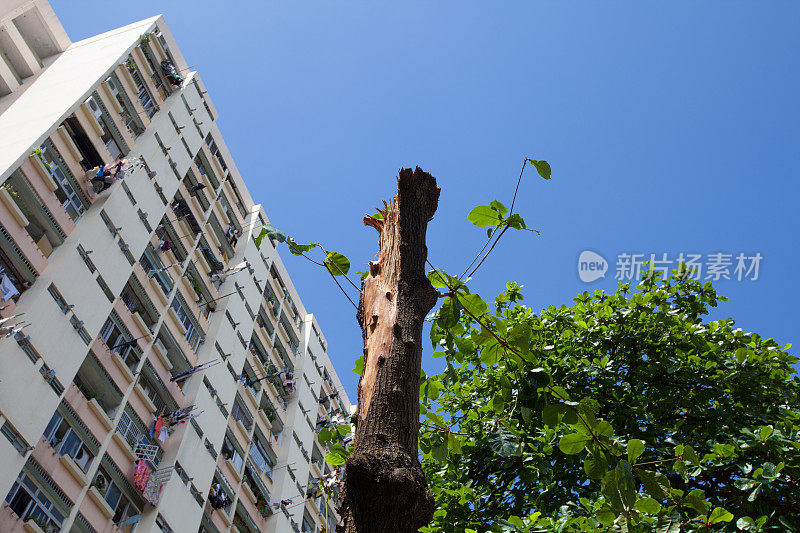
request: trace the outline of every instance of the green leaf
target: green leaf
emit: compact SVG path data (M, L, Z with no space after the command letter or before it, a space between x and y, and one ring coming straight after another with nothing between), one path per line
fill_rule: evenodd
M521 530L525 527L525 525L522 520L522 519L516 516L508 516L507 521L515 526Z
M544 160L540 160L528 159L528 162L534 166L541 177L546 180L551 180L551 168L548 162Z
M691 446L685 446L683 452L682 457L684 461L691 465L695 466L699 466L700 462L699 458L696 453Z
M300 244L296 242L293 238L290 237L285 240L290 251L293 255L300 256L304 253L308 251L312 250L318 246L314 243L306 244Z
M684 503L689 507L693 509L703 516L707 514L710 508L710 504L705 499L704 491L700 489L694 489L687 495Z
M671 487L667 476L661 473L642 469L633 469L636 475L642 483L649 495L659 499L666 499L670 497L670 493Z
M620 460L615 468L618 488L625 509L631 509L636 501L637 496L635 482L630 463L625 460Z
M508 213L509 209L503 204L497 200L494 200L490 202L490 207L496 211L502 216Z
M537 389L546 387L550 384L552 380L549 374L542 368L536 368L531 370L527 374L527 378L529 383L533 388Z
M681 533L681 520L679 515L673 515L668 516L660 516L656 525L656 529L654 529L654 533Z
M615 520L616 520L617 514L606 502L595 512L595 518L603 525L609 527L613 525Z
M336 466L344 464L346 459L350 453L340 444L338 443L333 445L330 452L325 456L325 461L331 465Z
M598 446L595 446L593 451L584 459L584 470L591 479L597 480L601 480L608 471L609 465L606 456Z
M573 433L562 436L559 442L559 449L564 453L568 455L574 455L580 453L585 449L586 445L590 438L590 437L582 433Z
M734 516L733 514L721 507L716 507L711 513L708 521L709 525L715 524L721 522L729 522L733 520Z
M461 444L457 436L451 433L448 433L448 445L451 452L458 454L462 454L462 449Z
M514 213L508 217L505 221L507 225L514 229L520 230L528 228L524 220L520 214Z
M449 452L449 448L448 441L444 440L441 444L432 448L432 454L434 458L440 463L444 462L447 458Z
M333 439L333 431L329 428L324 428L319 432L317 437L320 443L324 443L329 442Z
M270 224L264 224L257 240L257 245L260 245L260 241L264 236L268 236L269 238L281 243L285 241L287 237L285 233L279 230Z
M478 294L473 293L469 294L458 294L457 298L462 305L466 309L475 316L479 317L487 311L488 306L484 300L483 301Z
M762 426L760 430L760 438L762 442L766 441L773 433L774 429L770 426Z
M545 406L542 412L542 420L544 424L551 427L555 427L559 420L559 415L563 415L567 407L562 404L550 404Z
M645 448L644 444L641 440L637 439L631 439L627 444L627 454L629 462L635 463L637 458L644 452Z
M504 406L504 402L502 396L498 395L493 398L492 403L492 407L495 413L499 415L503 412Z
M354 373L360 376L363 375L364 360L364 356L362 355L356 359L355 363L355 367L353 370Z
M440 270L432 270L427 273L428 279L434 288L451 288L456 289L462 286L464 284L456 278Z
M483 206L478 206L471 210L468 216L468 220L475 225L479 227L496 226L502 222L502 215L496 211L496 210L489 206L481 205Z
M327 253L325 264L327 265L330 272L335 276L344 276L349 272L350 266L350 261L343 255L337 252L331 252L333 251Z
M494 453L502 457L510 457L516 455L519 449L519 441L516 435L504 427L500 426L490 433L488 438L490 447Z
M656 499L647 497L638 499L635 505L634 504L634 509L645 513L654 514L658 514L661 509L661 505Z
M496 364L503 354L503 348L496 339L493 338L482 348L480 358L482 362L490 366Z

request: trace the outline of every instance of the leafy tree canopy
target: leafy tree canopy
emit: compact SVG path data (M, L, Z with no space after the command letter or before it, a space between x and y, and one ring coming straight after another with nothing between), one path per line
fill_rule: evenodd
M708 321L708 311L726 298L718 296L711 284L692 280L689 272L676 272L667 280L648 275L632 293L630 284L621 284L615 295L598 290L578 296L571 307L549 307L538 314L522 304L521 287L513 283L491 303L483 300L455 278L435 269L428 278L449 295L432 317L431 337L436 357L445 357L447 369L440 375L423 378L420 391L424 421L420 441L424 469L437 504L433 523L422 532L643 531L800 531L800 381L792 367L798 360L772 340L735 329L733 319Z

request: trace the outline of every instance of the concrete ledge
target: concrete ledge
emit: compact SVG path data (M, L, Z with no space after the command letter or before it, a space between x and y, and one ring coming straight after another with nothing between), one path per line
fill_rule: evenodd
M166 353L162 351L158 344L154 343L151 350L165 367L169 371L173 369L173 364L169 360Z
M113 517L114 511L105 500L96 487L92 486L89 490L87 494L90 498L97 506L103 515L109 519Z
M113 362L124 375L129 383L134 380L134 376L119 354L111 350L110 355Z
M168 309L168 313L173 320L177 328L179 329L181 336L185 335L186 329L179 319L176 312L175 312L174 308L170 307Z
M13 217L20 225L23 229L29 225L28 220L16 203L8 190L4 188L0 188L0 201L6 206Z
M60 456L59 460L61 464L65 467L70 474L79 484L82 487L88 484L88 479L83 471L75 462L70 456L65 454Z
M30 519L23 523L23 528L26 532L31 533L45 533L32 519Z
M137 457L131 447L120 433L115 431L113 434L112 439L115 440L125 454L131 461L132 463L136 461Z
M53 192L59 188L58 184L55 182L49 170L38 156L32 155L28 158L39 174L47 189Z
M89 408L101 422L106 429L110 431L113 427L113 424L111 420L99 404L95 398L88 401L88 406Z
M221 509L216 509L216 510L223 521L227 526L231 526L232 524L232 520L230 516L224 509L220 508Z
M155 413L156 409L156 405L153 402L147 395L142 388L138 382L134 387L134 391L140 399L145 405L149 412Z
M254 504L256 501L256 497L251 488L248 484L243 482L241 485L242 493L243 491Z
M231 471L237 482L241 482L242 477L242 473L236 470L235 466L234 465L230 460L226 459L226 461Z
M145 337L149 339L152 337L152 333L150 329L149 329L141 316L138 312L133 312L131 314L134 321L141 330Z
M65 144L66 144L73 157L78 161L82 160L83 158L81 155L79 150L64 126L59 126L57 130Z

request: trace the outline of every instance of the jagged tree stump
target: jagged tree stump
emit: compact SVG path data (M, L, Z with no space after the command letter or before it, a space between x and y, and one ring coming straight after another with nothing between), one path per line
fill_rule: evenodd
M382 220L369 216L364 217L365 225L375 228L379 234L379 251L376 260L370 262L368 276L363 280L357 317L362 330L364 346L364 367L358 390L358 409L353 453L346 460L342 506L343 523L336 529L345 533L414 532L431 521L434 504L418 460L419 392L424 318L434 305L438 295L424 274L427 256L426 229L437 208L440 190L434 177L417 167L414 171L401 169L398 176L398 189L392 204L384 207Z

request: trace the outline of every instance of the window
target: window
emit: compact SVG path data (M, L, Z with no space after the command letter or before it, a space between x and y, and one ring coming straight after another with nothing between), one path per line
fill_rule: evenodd
M140 263L150 279L154 279L162 291L165 295L169 294L173 286L173 280L158 255L152 244L148 244L140 259Z
M54 284L51 283L48 287L48 291L57 304L61 310L65 315L70 309L67 303L56 288Z
M142 80L132 57L129 56L128 63L128 68L136 86L137 90L137 98L147 114L148 118L152 118L154 114L158 111L158 107L153 100L149 90Z
M114 160L119 159L122 155L122 150L119 144L111 132L112 131L108 120L104 113L100 103L96 96L92 95L84 102L102 131L101 139L111 154Z
M112 520L115 524L119 524L134 515L139 514L140 510L135 507L125 495L119 486L118 486L111 480L113 479L104 468L100 468L92 485L97 489L114 512ZM128 528L123 528L123 531L128 531Z
M60 455L69 455L84 472L87 472L94 455L86 446L76 431L67 423L59 412L56 412L51 419L46 428L43 437L56 451Z
M97 269L89 257L89 253L79 244L77 247L77 250L82 259L91 273L94 273Z
M120 184L130 202L133 206L136 206L137 202L129 188L125 182L126 181L121 181Z
M59 532L64 516L47 497L43 491L39 488L27 474L21 473L10 490L5 500L9 507L23 522L32 519L45 524L45 532Z
M244 461L242 454L233 443L233 439L227 434L225 435L221 452L224 458L230 461L236 471L241 472Z
M160 515L159 514L155 522L156 526L163 532L161 533L173 533L173 531L167 524L164 518Z
M99 274L96 279L96 280L102 291L109 301L113 303L114 299L115 299L113 294L103 279Z
M251 459L257 468L267 475L267 476L272 481L272 469L274 466L276 461L276 457L270 448L262 442L261 438L254 438L252 446L249 453Z
M23 457L28 449L28 444L24 440L8 422L6 421L2 426L0 430L3 434L9 441L12 445Z
M235 399L234 404L231 410L231 415L233 419L238 421L242 423L247 430L249 431L252 425L252 420L248 413L246 409L241 403L237 393L237 398Z
M133 339L127 330L123 330L113 318L109 317L101 329L100 333L100 337L109 348L114 348ZM127 346L123 348L117 348L116 352L133 372L139 361L140 355L136 347L132 346Z
M173 127L178 135L180 135L182 127L179 126L171 112L168 112L168 116Z
M51 178L55 181L58 186L54 193L67 213L74 222L85 212L85 207L81 199L81 194L73 177L60 155L48 141L41 145L41 156L49 173Z
M124 88L117 78L116 74L112 74L105 81L111 93L119 104L122 110L120 114L126 127L133 137L137 137L145 130L140 121L136 112L132 110L132 105Z
M124 256L131 266L136 262L133 256L130 252L130 249L128 244L124 242L124 241L121 237L117 243L120 249Z
M112 236L116 237L118 230L114 225L105 211L101 209L100 216L101 220L103 221L109 231L112 235Z
M186 331L184 336L187 340L195 353L202 341L202 334L192 318L190 312L186 309L184 304L178 294L176 294L170 306L174 310L179 321Z

